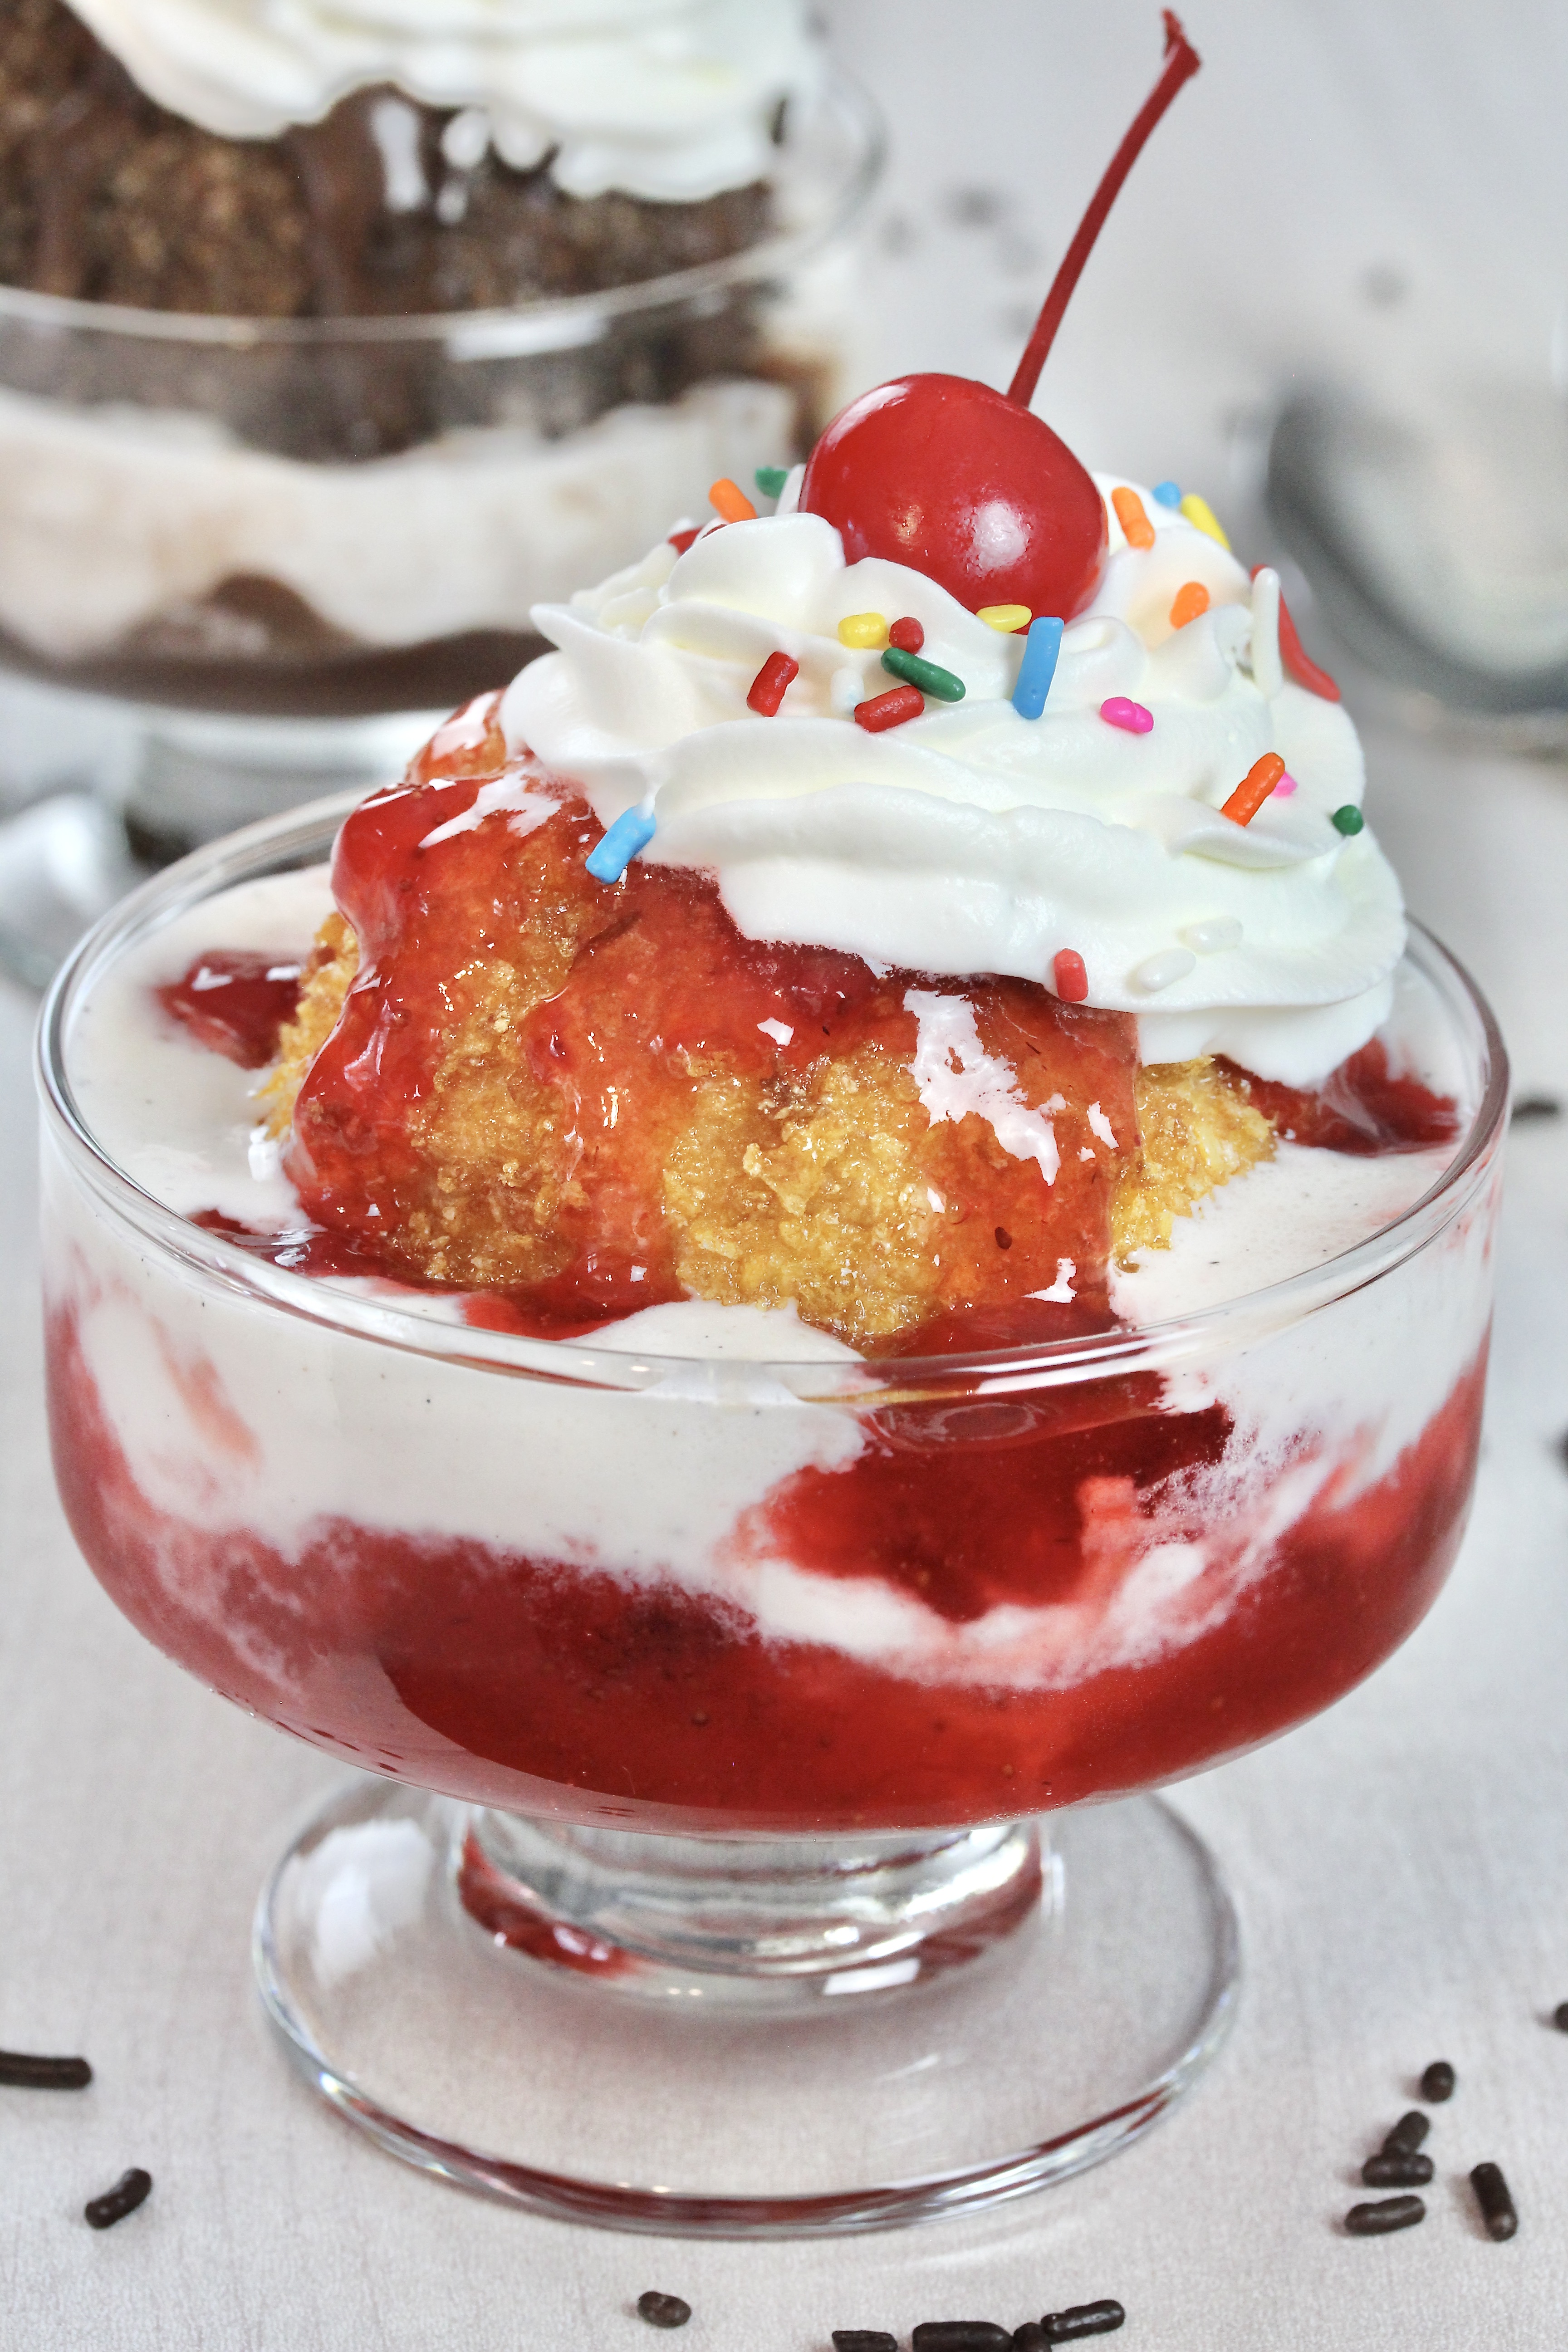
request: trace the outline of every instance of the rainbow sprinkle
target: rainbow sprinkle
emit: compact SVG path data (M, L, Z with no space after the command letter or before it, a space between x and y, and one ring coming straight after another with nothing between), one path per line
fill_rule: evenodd
M1181 498L1180 511L1196 528L1209 536L1228 551L1230 541L1207 502L1198 493L1188 493Z
M1142 501L1134 490L1121 486L1111 492L1111 504L1129 546L1145 551L1154 545L1155 533Z
M1089 985L1086 967L1083 957L1075 950L1064 950L1057 953L1053 961L1053 974L1057 994L1061 1001L1071 1003L1079 1003L1088 1000Z
M840 645L852 649L876 649L888 643L888 623L883 615L874 612L867 612L847 616L838 623L837 633Z
M1130 733L1145 734L1152 730L1154 722L1152 713L1145 707L1127 698L1115 696L1101 702L1099 714L1108 724Z
M907 654L919 656L922 651L924 644L924 625L915 617L907 615L895 620L888 628L888 641L894 647Z
M781 495L788 479L788 469L783 467L759 466L754 472L755 486L761 495L775 499Z
M1182 492L1179 484L1172 479L1166 479L1153 486L1152 494L1158 502L1171 509L1179 510L1182 503Z
M709 499L716 510L728 523L758 519L754 504L730 478L720 478L710 486Z
M757 673L746 698L749 708L760 716L771 718L776 715L787 687L799 673L799 663L783 650L775 650L766 658Z
M963 680L947 669L895 646L889 646L881 655L881 666L886 671L928 696L945 702L955 703L964 698L965 688Z
M999 633L1011 634L1023 630L1030 623L1031 614L1029 606L1015 604L1005 604L979 608L975 617Z
M1277 753L1271 752L1260 757L1222 805L1221 814L1241 825L1248 824L1271 794L1286 772L1284 760Z
M855 721L868 732L881 732L921 717L924 710L923 698L912 686L903 685L862 701L857 707L853 715Z
M1178 591L1170 608L1169 619L1172 631L1179 631L1209 610L1211 599L1207 587L1197 581L1187 581Z
M1352 804L1344 804L1332 813L1331 822L1339 832L1348 839L1361 833L1364 825L1364 819L1360 810Z
M1012 699L1015 710L1025 719L1038 719L1043 713L1058 664L1065 626L1062 618L1040 615L1031 623Z
M612 824L585 861L585 869L595 879L606 884L619 883L629 863L654 836L657 823L651 812L640 807L627 809Z

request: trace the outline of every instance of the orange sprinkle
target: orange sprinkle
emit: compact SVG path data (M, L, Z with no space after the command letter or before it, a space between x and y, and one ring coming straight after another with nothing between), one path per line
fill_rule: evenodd
M1259 758L1224 803L1221 813L1241 825L1247 825L1258 813L1286 772L1285 761L1279 754L1271 752Z
M1124 487L1111 492L1111 502L1119 522L1129 544L1135 549L1147 550L1154 545L1155 534L1141 499L1133 490Z
M1206 587L1198 581L1187 581L1178 591L1170 609L1169 618L1172 630L1178 631L1207 611L1210 605L1210 595Z
M710 502L726 522L735 522L756 519L757 510L752 501L733 480L728 478L721 478L711 484L709 493Z

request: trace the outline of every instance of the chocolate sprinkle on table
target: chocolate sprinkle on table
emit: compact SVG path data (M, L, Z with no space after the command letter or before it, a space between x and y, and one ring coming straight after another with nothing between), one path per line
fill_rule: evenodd
M1044 2315L1040 2323L1048 2343L1055 2346L1119 2330L1125 2322L1125 2309L1117 2300L1109 2298Z
M1344 2227L1347 2233L1358 2236L1383 2234L1413 2226L1425 2220L1426 2208L1419 2195L1408 2194L1377 2201L1356 2204L1345 2216Z
M1473 2168L1469 2177L1489 2237L1499 2243L1511 2239L1518 2230L1518 2215L1505 2179L1499 2166L1492 2162L1483 2162Z
M139 2167L128 2169L111 2189L88 2201L84 2209L84 2217L90 2227L100 2231L110 2228L135 2210L147 2198L153 2185L151 2174Z
M654 2290L647 2290L639 2295L637 2305L637 2315L649 2325L662 2328L673 2328L684 2326L691 2317L691 2306L681 2297Z
M1381 2151L1384 2156L1413 2155L1421 2145L1429 2131L1429 2118L1418 2110L1411 2110L1403 2116L1384 2138Z
M1457 2080L1454 2067L1447 2061L1439 2060L1431 2063L1425 2070L1420 2079L1421 2096L1431 2104L1444 2103L1452 2096Z
M1563 1105L1557 1098L1542 1096L1529 1096L1519 1098L1511 1108L1510 1123L1531 1123L1550 1121L1561 1116Z
M832 2332L832 2342L836 2352L898 2352L897 2341L894 2336L887 2331L865 2329L837 2329Z
M56 2090L76 2090L87 2087L92 2080L92 2070L87 2059L78 2056L48 2056L0 2051L0 2085Z
M1568 2000L1559 2004L1552 2013L1552 2022L1559 2031L1568 2033Z
M1012 2352L1013 2332L989 2320L960 2320L956 2321L921 2323L915 2327L912 2337L912 2352Z
M1434 2168L1431 2158L1423 2153L1384 2152L1369 2158L1361 2168L1363 2185L1375 2188L1407 2188L1426 2186L1432 2180Z

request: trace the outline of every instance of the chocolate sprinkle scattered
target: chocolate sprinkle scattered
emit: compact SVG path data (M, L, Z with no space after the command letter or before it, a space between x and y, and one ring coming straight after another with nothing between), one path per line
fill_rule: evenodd
M1568 2000L1559 2004L1552 2013L1552 2022L1559 2031L1568 2033Z
M983 2320L942 2321L918 2324L911 2336L912 2352L1011 2352L1012 2332L993 2322Z
M55 2090L76 2090L87 2087L92 2080L92 2070L87 2059L77 2056L46 2056L0 2051L0 2085Z
M1420 2079L1421 2096L1431 2104L1444 2103L1453 2095L1457 2079L1454 2067L1447 2061L1438 2060L1432 2063L1425 2070Z
M1125 2309L1117 2300L1108 2298L1102 2300L1047 2314L1042 2317L1041 2326L1048 2343L1052 2345L1071 2342L1120 2329L1125 2322Z
M1349 2234L1359 2236L1384 2234L1415 2225L1425 2219L1426 2209L1424 2201L1418 2195L1410 2194L1354 2205L1345 2216L1344 2228Z
M1406 2188L1425 2186L1432 2181L1434 2167L1431 2158L1424 2154L1381 2153L1367 2158L1362 2168L1362 2178L1365 2186L1378 2188Z
M1384 2156L1412 2156L1425 2139L1429 2129L1429 2118L1418 2110L1411 2110L1403 2116L1384 2138L1381 2151Z
M1505 2179L1499 2166L1492 2162L1483 2162L1473 2168L1469 2177L1489 2237L1499 2243L1511 2239L1518 2230L1518 2215Z
M637 2315L645 2321L653 2326L668 2329L685 2326L691 2316L691 2306L682 2297L653 2290L647 2290L638 2296L637 2306Z
M127 2170L112 2189L88 2202L84 2208L84 2217L90 2227L100 2231L110 2228L132 2213L146 2200L153 2185L151 2174L139 2167Z
M887 2331L864 2329L837 2329L832 2332L832 2342L836 2352L898 2352L897 2341L894 2336Z
M1562 1116L1563 1105L1557 1098L1544 1096L1527 1096L1520 1098L1512 1105L1510 1123L1534 1123L1553 1120Z

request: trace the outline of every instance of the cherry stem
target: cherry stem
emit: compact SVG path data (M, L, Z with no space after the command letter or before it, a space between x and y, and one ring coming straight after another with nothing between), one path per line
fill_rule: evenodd
M1201 63L1174 12L1163 11L1166 36L1166 62L1157 83L1119 147L1092 199L1060 266L1010 385L1006 397L1026 407L1030 404L1047 358L1086 262L1117 196L1141 151L1184 84L1199 70Z

